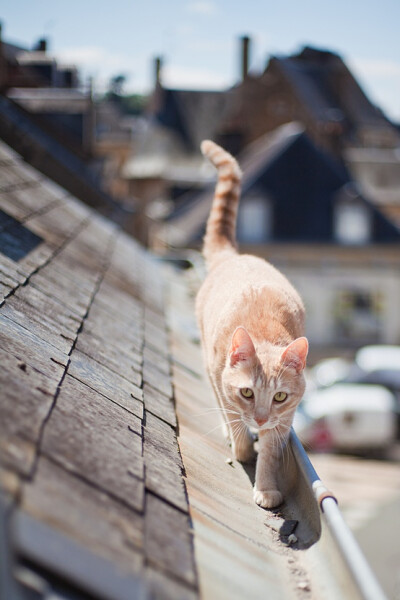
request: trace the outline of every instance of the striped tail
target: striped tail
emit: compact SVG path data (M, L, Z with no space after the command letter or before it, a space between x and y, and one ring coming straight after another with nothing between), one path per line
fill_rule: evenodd
M240 183L242 174L237 162L231 155L212 141L206 140L201 143L202 152L218 170L218 180L212 205L206 228L206 233L204 238L203 253L209 270L221 258L236 252L236 224L237 212L240 194Z

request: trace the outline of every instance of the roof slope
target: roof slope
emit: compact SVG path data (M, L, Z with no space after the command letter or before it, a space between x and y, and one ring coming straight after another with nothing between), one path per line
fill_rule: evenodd
M264 242L309 242L336 243L334 228L334 208L336 202L357 200L367 205L372 215L372 242L400 242L400 234L397 228L371 203L357 192L345 167L316 146L299 124L289 123L266 135L249 145L238 159L243 173L241 206L245 205L248 198L255 194L271 204L273 215L273 227L270 235ZM169 216L161 231L161 237L170 245L179 247L191 245L202 238L212 202L214 183L203 190L185 195L181 202ZM241 242L239 230L237 241ZM240 226L240 209L238 218Z
M118 229L22 162L19 156L0 143L1 218L0 223L0 312L1 330L0 477L0 521L11 528L10 546L17 552L18 582L1 573L4 598L25 597L34 584L42 598L53 593L62 597L122 599L160 596L168 598L196 598L197 587L182 462L177 442L166 326L163 305L163 285L158 266L142 248ZM29 564L28 572L20 566Z
M389 134L396 136L393 126L380 110L372 104L340 56L333 52L321 50L306 46L299 54L287 57L271 57L271 64L279 70L292 87L294 92L318 123L341 122L345 125L346 133L357 135L359 127L378 126L386 130Z
M213 136L220 123L222 114L227 104L228 93L217 91L195 91L170 89L159 86L156 91L149 112L154 120L163 126L173 130L178 134L181 140L189 151L197 153L203 138Z

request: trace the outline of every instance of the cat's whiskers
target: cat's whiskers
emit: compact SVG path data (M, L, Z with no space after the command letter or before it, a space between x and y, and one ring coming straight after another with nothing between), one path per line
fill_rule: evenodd
M232 433L236 444L244 437L247 431L247 427L241 419L234 423L235 427L232 427Z
M237 411L219 407L209 407L209 408L201 412L194 415L194 417L198 417L202 416L207 415L213 412L218 412L224 414L224 413L235 414L239 414L239 412Z
M223 423L219 423L219 424L212 428L204 434L204 437L206 437L210 435L212 433L218 429L223 427Z

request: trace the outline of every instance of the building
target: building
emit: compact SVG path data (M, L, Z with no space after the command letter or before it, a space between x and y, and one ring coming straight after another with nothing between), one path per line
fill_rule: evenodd
M115 175L131 151L131 135L111 106L104 103L97 109L91 86L82 86L75 67L61 64L49 51L47 41L43 38L31 50L3 41L0 27L0 135L29 163L80 199L114 220L121 223L129 230L133 229L135 206L133 201L127 204L124 186L119 185Z
M400 242L400 231L368 197L362 194L343 164L336 161L331 155L317 147L302 127L297 124L288 124L250 144L238 160L243 171L242 198L238 213L237 236L242 251L261 255L283 270L294 283L304 298L308 314L307 330L312 346L317 354L342 347L350 350L366 343L400 343L400 320L397 309L400 292L399 264ZM162 224L154 230L153 245L161 251L166 248L183 251L187 248L200 248L213 194L213 183L202 192L187 194Z
M250 39L245 37L241 39L241 77L239 83L228 90L211 92L168 89L163 85L161 63L157 60L154 91L146 113L146 125L140 134L136 135L132 155L121 171L127 183L128 195L132 195L140 205L140 238L147 243L150 219L164 217L183 193L204 185L210 176L198 151L202 139L211 138L235 155L244 151L248 145L265 135L290 122L300 122L312 142L341 162L345 160L346 150L354 148L378 148L391 151L399 145L400 137L397 129L367 97L341 57L337 53L306 47L297 54L290 56L271 56L263 73L255 74L249 71Z
M230 111L223 117L219 133L228 140L225 145L229 148L229 136L236 141L232 150L242 149L263 134L275 130L278 126L293 121L301 122L311 139L319 146L340 158L344 148L357 146L392 148L398 145L400 138L396 128L377 107L372 104L341 57L333 52L309 47L305 47L297 54L289 56L271 56L264 72L260 75L247 74L239 84L231 89Z

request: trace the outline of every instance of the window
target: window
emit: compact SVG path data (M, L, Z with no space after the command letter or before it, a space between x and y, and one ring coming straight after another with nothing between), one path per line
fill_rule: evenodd
M237 234L239 242L248 243L261 243L271 238L272 232L272 209L270 200L267 197L258 196L247 196L243 198L239 207Z
M339 243L351 245L360 245L368 243L371 238L371 215L367 206L363 203L359 201L353 202L341 202L336 205L334 216L334 234L336 239Z
M381 292L367 290L353 289L346 290L338 291L334 300L334 319L337 342L341 343L345 342L357 345L379 342L382 329L382 321L384 310L384 298Z

